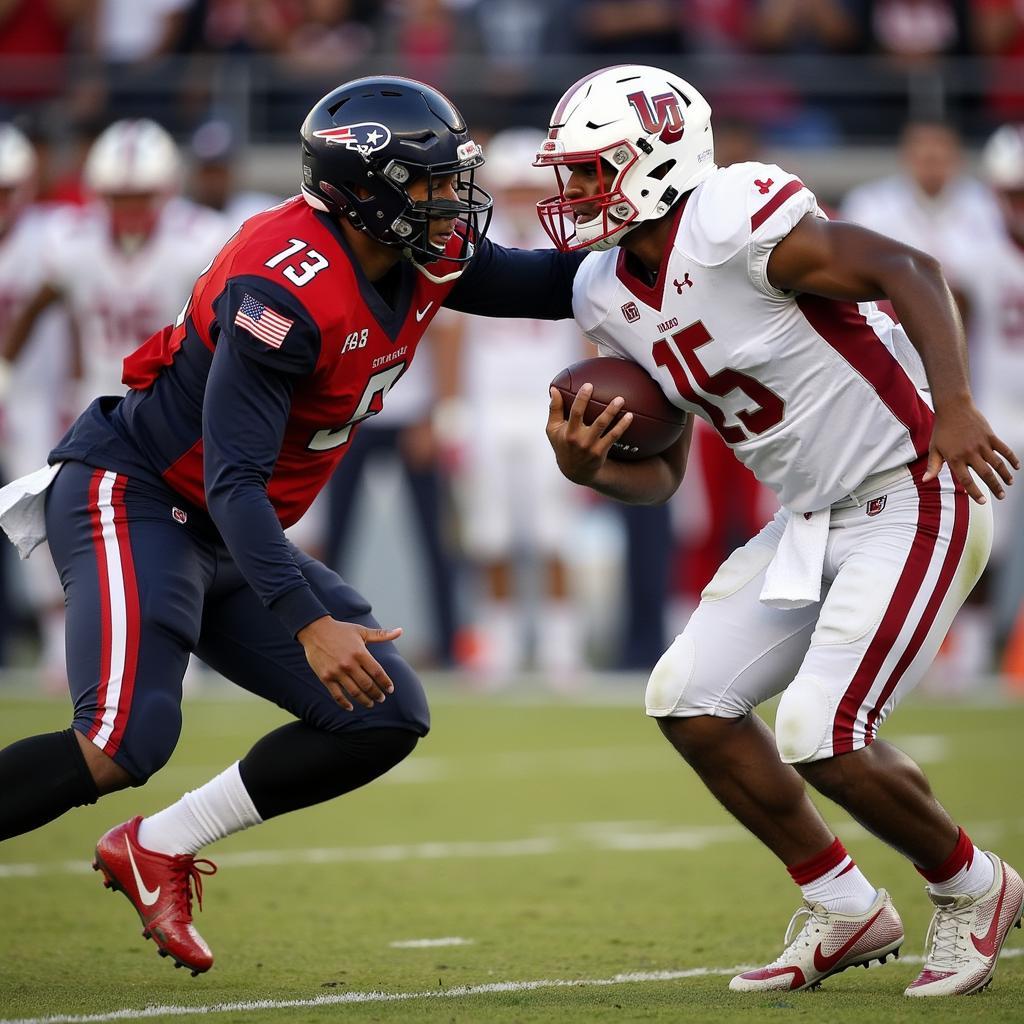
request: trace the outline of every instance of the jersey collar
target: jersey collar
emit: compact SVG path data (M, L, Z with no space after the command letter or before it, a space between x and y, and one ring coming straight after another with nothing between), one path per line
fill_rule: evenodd
M367 277L348 243L340 226L333 217L320 211L312 210L313 214L330 232L347 255L361 298L376 320L392 342L397 340L409 315L415 284L415 270L407 260L399 260L401 279L396 292L394 309L386 303L374 285Z
M667 275L667 267L671 256L681 217L692 193L686 193L674 214L670 235L667 241L654 284L650 285L634 274L627 264L627 251L620 247L616 264L616 275L632 294L647 305L661 311L665 283Z

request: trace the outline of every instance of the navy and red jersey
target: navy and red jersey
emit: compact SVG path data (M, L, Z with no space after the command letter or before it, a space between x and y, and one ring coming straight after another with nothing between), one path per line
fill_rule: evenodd
M176 323L155 334L124 362L124 382L131 389L123 399L100 398L86 410L50 456L50 461L74 460L128 474L156 476L193 511L206 512L249 583L293 632L327 612L307 587L282 531L301 517L344 456L359 424L379 411L388 392L409 367L423 333L441 306L481 315L557 319L572 317L572 282L582 258L549 251L506 250L484 239L466 266L442 260L421 268L403 259L376 285L365 277L337 222L296 197L245 222L201 276Z

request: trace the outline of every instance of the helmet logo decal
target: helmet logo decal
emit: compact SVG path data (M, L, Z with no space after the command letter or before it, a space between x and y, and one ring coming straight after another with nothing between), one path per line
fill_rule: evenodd
M678 141L683 135L685 120L682 113L678 96L671 92L665 93L649 98L646 93L639 91L628 95L627 99L634 108L645 131L651 133L660 132L660 140L666 144Z
M459 145L456 152L457 158L460 163L476 159L482 156L483 150L477 143L472 140L469 140Z
M320 130L312 133L315 137L324 139L329 145L339 145L367 156L386 147L391 140L391 132L385 125L374 122L363 122L350 125Z

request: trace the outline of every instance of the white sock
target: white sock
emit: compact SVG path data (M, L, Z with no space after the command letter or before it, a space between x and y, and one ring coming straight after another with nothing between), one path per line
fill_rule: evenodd
M144 818L139 827L139 843L148 850L169 855L188 854L193 855L201 848L217 840L262 822L240 776L239 763L235 762L232 766L196 790L187 793L175 803L151 816Z
M568 600L555 600L550 598L541 605L541 613L537 623L537 668L551 677L548 681L555 689L559 688L559 677L563 672L575 677L583 669L583 632L580 621L580 615L574 603Z
M839 864L812 881L800 886L804 899L811 903L819 903L825 906L827 910L844 914L856 915L864 913L874 902L877 896L877 891L847 854Z
M932 894L944 896L966 895L976 897L987 893L994 883L994 867L989 857L975 846L969 863L945 882L928 883L927 888Z

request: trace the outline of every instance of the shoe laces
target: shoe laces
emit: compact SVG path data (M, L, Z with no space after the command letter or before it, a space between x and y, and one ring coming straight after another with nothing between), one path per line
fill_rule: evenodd
M191 919L192 897L194 892L198 908L202 910L202 898L203 888L202 877L217 873L217 866L211 861L204 858L194 858L188 855L174 858L172 873L174 888L178 901L179 909L184 911L185 919Z
M933 915L926 936L925 946L928 952L925 967L930 968L948 969L967 959L967 937L975 901L967 900L961 902L960 896L948 906L939 906Z
M783 964L786 960L788 951L796 946L807 947L811 945L811 936L828 925L828 911L820 904L813 904L804 903L793 914L787 927L784 938L784 950L771 966Z

